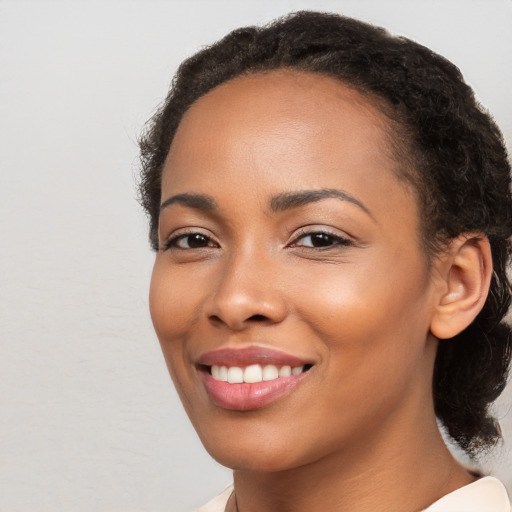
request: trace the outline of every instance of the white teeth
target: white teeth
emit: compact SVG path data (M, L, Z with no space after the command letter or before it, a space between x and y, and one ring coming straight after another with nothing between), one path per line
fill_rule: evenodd
M211 373L213 377L217 380L219 380L227 382L228 378L228 371L226 366L215 366L215 365L211 367Z
M283 366L279 371L279 377L286 377L291 376L291 367L289 366Z
M243 374L243 379L245 383L254 383L262 381L262 369L259 364L255 364L246 367Z
M242 383L244 382L243 375L243 370L239 367L230 367L227 371L227 382L232 383Z
M269 381L284 377L288 377L292 375L297 375L305 371L303 366L296 367L292 369L290 366L286 365L279 368L275 365L267 365L263 367L257 363L243 368L234 366L230 367L214 365L211 368L211 374L214 379L226 382L233 384L238 383L255 383L263 381Z
M268 365L264 367L262 376L264 381L268 381L273 380L278 378L279 376L278 368L276 366L272 365Z
M223 366L219 367L219 380L221 380L227 382L228 378L228 370L226 366ZM213 370L213 367L212 368Z

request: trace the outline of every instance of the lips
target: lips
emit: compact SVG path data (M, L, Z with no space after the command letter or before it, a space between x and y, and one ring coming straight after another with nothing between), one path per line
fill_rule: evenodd
M314 365L293 355L274 350L255 347L249 347L242 349L222 349L203 354L198 360L197 367L200 372L205 388L210 398L215 405L228 410L247 411L263 408L291 392L306 377L308 370Z

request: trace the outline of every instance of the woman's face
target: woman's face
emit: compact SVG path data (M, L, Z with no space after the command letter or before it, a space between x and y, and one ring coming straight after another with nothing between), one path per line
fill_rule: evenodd
M327 456L341 456L387 438L388 442L433 413L430 394L435 344L428 331L434 302L434 287L419 241L419 218L415 196L393 171L397 164L388 156L385 119L363 96L336 80L318 75L276 71L237 79L223 84L198 100L183 117L164 167L159 235L160 244L151 284L150 303L152 317L169 370L188 414L207 450L222 464L243 470L274 471L297 467Z

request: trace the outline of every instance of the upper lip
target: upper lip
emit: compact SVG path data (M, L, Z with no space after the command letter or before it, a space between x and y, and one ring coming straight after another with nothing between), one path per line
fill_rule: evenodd
M288 365L292 367L297 367L312 363L291 354L277 350L261 347L253 346L244 348L223 348L207 352L198 357L197 364L207 366L237 366L241 367L254 364L283 366Z

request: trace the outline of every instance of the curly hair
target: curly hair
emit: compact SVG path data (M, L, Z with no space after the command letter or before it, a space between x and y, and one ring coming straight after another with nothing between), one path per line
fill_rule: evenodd
M166 100L148 124L140 140L141 162L140 200L149 218L151 244L156 251L162 169L178 126L185 112L197 99L222 83L241 75L284 68L334 77L372 100L388 119L391 130L391 147L398 166L397 174L411 183L417 195L422 214L422 236L425 253L430 256L441 250L449 240L463 233L483 233L490 241L494 268L489 295L481 312L470 326L452 339L440 342L434 367L433 394L436 414L453 440L471 456L496 444L501 436L498 422L491 415L489 409L506 385L512 352L512 333L504 318L510 306L512 287L506 273L512 250L512 206L510 166L501 134L491 117L476 101L472 91L455 65L427 48L406 38L393 36L383 29L341 15L302 11L276 20L267 26L240 28L186 60L179 67Z

